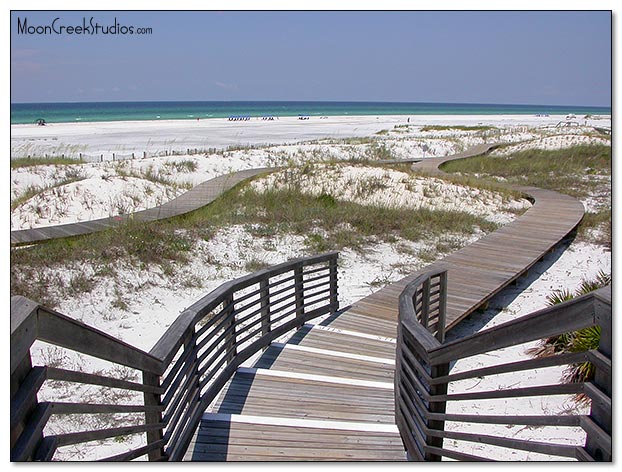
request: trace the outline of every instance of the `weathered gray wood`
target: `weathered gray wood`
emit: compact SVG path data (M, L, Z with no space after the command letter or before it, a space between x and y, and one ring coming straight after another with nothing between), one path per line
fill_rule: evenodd
M38 311L38 330L37 338L49 343L133 368L153 372L159 372L162 368L160 361L147 353L83 323L46 308L40 307Z
M155 450L160 450L165 446L165 442L166 441L162 440L157 442L151 443L145 446L120 454L102 459L98 460L101 462L110 462L115 461L115 462L132 460L150 453ZM166 457L162 457L151 459L151 455L149 455L150 460L164 460Z
M30 417L36 411L38 403L37 398L37 393L46 378L46 369L41 367L31 368L28 357L27 362L25 366L24 371L29 373L19 383L19 388L11 398L10 431L11 429L11 448L13 448L26 428Z
M38 304L21 296L12 296L11 301L11 357L10 361L11 365L11 375L13 375L16 369L23 364L25 358L30 358L30 347L37 337L38 333ZM11 391L12 396L14 389L18 386L12 386Z
M592 325L594 320L593 309L593 303L588 295L570 301L560 310L559 306L544 309L510 322L502 324L460 340L448 343L430 352L430 360L440 363L472 356L478 354L559 334L559 326L563 324L565 331L574 331ZM554 312L556 316L546 316Z
M161 400L161 395L158 393L144 392L144 402L145 408L153 408L153 410L145 410L145 424L159 424L163 422L162 416L163 406ZM143 372L143 384L154 388L154 390L160 388L160 379L159 375L154 374L147 372ZM147 444L153 444L161 442L163 434L162 429L151 429L146 432ZM156 461L161 459L164 455L164 444L161 447L148 450L148 457L150 461Z
M42 432L51 414L51 407L49 403L38 403L34 411L30 416L28 421L25 426L23 431L14 445L11 449L11 462L18 462L33 460L37 454L37 450L43 441L43 437Z
M502 415L480 415L476 414L472 415L452 414L426 413L428 418L446 421L470 423L504 424L513 425L553 426L580 426L582 416L574 415Z
M547 357L530 359L508 363L495 365L490 367L480 368L440 377L435 378L430 380L431 383L446 383L461 380L505 373L517 372L547 367L556 366L569 365L586 361L591 358L589 350L585 352L576 352L552 355Z
M429 434L438 436L439 438L443 438L473 442L533 452L563 457L575 457L575 446L562 445L528 440L522 440L482 434L476 434L448 431L430 431Z
M587 437L585 449L596 461L611 461L612 449L612 440L610 432L607 431L600 427L593 419L593 413L588 417L581 417L581 426L587 433Z
M163 389L159 387L145 385L141 383L127 381L119 379L81 372L51 367L46 367L47 371L47 378L51 380L58 380L85 384L94 385L98 385L107 387L139 392L162 393Z
M95 403L77 403L55 402L51 402L52 414L85 414L108 413L130 413L134 412L157 413L163 411L163 406L159 405L150 406L140 405L99 404Z
M139 433L147 432L153 430L160 430L165 425L161 424L144 424L138 425L121 427L98 430L85 431L74 433L60 434L56 436L58 441L58 447L76 444L86 442L105 439Z

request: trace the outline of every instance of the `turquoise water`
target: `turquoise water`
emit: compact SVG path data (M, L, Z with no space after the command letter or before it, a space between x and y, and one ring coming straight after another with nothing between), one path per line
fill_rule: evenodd
M11 124L32 123L41 118L50 123L107 121L191 119L226 118L233 116L248 116L252 117L305 115L312 116L372 115L454 115L495 114L566 114L573 113L578 115L593 114L611 114L611 109L606 107L470 104L414 103L372 102L273 102L244 101L222 102L167 102L34 103L11 103Z

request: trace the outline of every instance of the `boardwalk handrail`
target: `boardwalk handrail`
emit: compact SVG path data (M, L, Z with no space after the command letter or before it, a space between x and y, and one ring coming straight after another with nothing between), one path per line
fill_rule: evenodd
M417 295L425 292L425 287L446 283L442 270L424 274L411 282L400 295L397 354L396 355L395 388L396 422L410 460L439 460L443 457L461 460L489 460L488 458L459 452L443 445L444 439L489 445L585 460L611 460L611 286L606 287L570 301L541 310L520 318L452 342L444 343L434 336L434 327L425 327L425 305L439 304L441 288L431 292L431 302L421 302ZM601 327L600 344L598 350L557 354L549 357L524 360L450 374L450 364L460 359L575 331L594 326ZM570 414L532 415L522 410L520 415L471 415L447 413L447 407L462 400L516 399L520 397L574 394L582 393L591 399L591 411L589 415ZM492 391L447 392L452 382L488 376L555 366L571 365L582 362L591 362L595 368L595 376L591 382L562 383L501 389ZM494 425L564 426L582 428L587 435L583 446L547 443L506 437L502 435L472 433L465 429L446 428L446 422L463 427L469 423L485 423Z
M11 298L11 461L52 460L58 447L145 433L146 442L108 460L129 460L147 455L150 460L181 460L203 413L240 365L279 337L316 317L337 311L337 252L317 256L295 259L225 283L182 312L149 353L122 342L112 336L20 296ZM41 366L32 366L31 349L36 340L134 370L142 375L141 381L116 378L107 372L86 373L76 369L63 369L51 362ZM89 400L69 403L55 400L39 401L38 394L46 381L64 382L72 386L73 392L80 392L80 387L116 389L131 397L135 403L106 404ZM121 427L119 418L113 427L48 434L44 431L53 415L131 415Z

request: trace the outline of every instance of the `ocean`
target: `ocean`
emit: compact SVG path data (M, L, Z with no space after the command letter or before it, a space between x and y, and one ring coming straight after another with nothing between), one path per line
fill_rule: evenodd
M189 120L246 116L255 117L308 115L313 116L369 115L453 115L540 114L561 115L611 114L611 108L605 107L528 105L426 103L372 102L321 102L299 101L198 101L188 102L165 101L161 102L101 102L67 103L11 103L11 124L28 124L40 119L50 123L75 122L163 120Z

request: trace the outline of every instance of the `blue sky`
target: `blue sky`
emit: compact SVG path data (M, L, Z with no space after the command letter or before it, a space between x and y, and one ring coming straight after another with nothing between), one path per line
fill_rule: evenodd
M609 12L536 12L418 11L232 12L13 12L11 18L11 102L163 100L325 100L484 103L611 106L611 16ZM115 16L119 25L152 28L150 35L18 34L18 17L30 27L48 26L58 17L57 26L75 26L91 19L105 27L114 24Z

